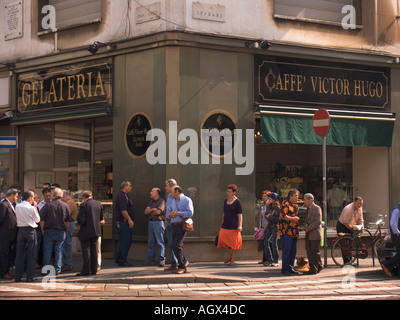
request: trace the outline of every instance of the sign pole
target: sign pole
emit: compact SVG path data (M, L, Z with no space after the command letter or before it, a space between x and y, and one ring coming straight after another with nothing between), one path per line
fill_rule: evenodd
M324 265L326 268L328 264L327 241L327 176L326 167L327 163L326 142L326 137L330 129L331 122L329 112L324 109L320 109L314 114L313 121L313 129L316 135L323 138L322 147L322 155L323 177L323 204L322 208L323 214L323 229L324 251Z
M326 145L326 136L324 136L323 139L322 157L323 159L323 214L324 228L323 226L324 234L323 233L324 240L324 267L326 268L328 265L327 244L327 181L326 164L327 160Z

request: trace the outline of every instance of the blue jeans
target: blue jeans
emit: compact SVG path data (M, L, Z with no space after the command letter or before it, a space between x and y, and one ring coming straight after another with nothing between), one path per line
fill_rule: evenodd
M132 229L128 227L130 226L128 222L117 221L116 224L117 224L119 240L118 251L116 262L118 264L122 264L127 262L127 259L131 245L132 241Z
M26 271L26 279L34 279L34 271L36 260L36 252L37 238L36 229L29 227L21 227L18 231L17 239L16 254L15 268L15 272L14 276L16 280L21 280L23 275L24 271L25 258L27 258Z
M267 226L265 228L265 236L263 245L264 247L264 253L263 260L264 262L273 263L278 263L279 255L277 237L277 229L276 225L271 227Z
M282 273L291 271L294 267L297 250L297 238L296 238L285 234L281 236L282 248Z
M164 221L154 221L150 220L148 226L148 247L147 260L153 262L154 262L156 250L156 243L159 247L159 262L165 261L165 254L164 233L165 229L164 225Z
M73 261L72 242L72 238L75 228L75 222L71 221L69 230L66 233L66 239L63 245L62 252L63 250L63 265L66 267L72 268L73 266Z
M62 256L63 254L62 249L64 242L66 238L66 232L62 230L51 229L47 229L44 231L43 244L43 262L44 266L51 265L52 254L54 254L54 267L56 272L61 272L62 262Z
M178 264L178 261L176 255L175 257L174 249L172 231L172 225L170 221L171 220L168 220L166 226L166 230L168 245L168 247L171 253L171 267L176 268L177 268Z

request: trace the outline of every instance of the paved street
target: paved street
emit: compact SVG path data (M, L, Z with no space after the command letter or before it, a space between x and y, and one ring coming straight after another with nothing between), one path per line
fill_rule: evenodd
M132 299L155 300L255 300L261 299L276 300L288 299L305 300L377 300L400 300L400 280L396 277L387 277L380 268L379 263L373 268L371 259L360 260L360 267L345 269L335 267L331 264L319 274L314 276L301 275L288 277L281 275L279 268L259 266L256 261L239 261L236 266L231 267L218 263L191 263L186 274L180 276L168 273L157 267L144 267L138 262L132 267L119 268L114 265L112 260L105 259L103 268L98 275L84 278L74 276L79 269L58 276L53 288L43 287L52 283L42 283L43 277L39 275L34 283L17 282L2 280L0 284L0 300L30 300L34 299L43 300L127 300Z

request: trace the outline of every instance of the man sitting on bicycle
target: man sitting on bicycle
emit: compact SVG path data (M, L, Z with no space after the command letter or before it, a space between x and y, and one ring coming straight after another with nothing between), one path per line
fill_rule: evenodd
M351 203L344 208L338 220L336 229L338 234L341 233L351 233L354 231L353 227L357 225L361 225L363 229L364 227L363 208L362 210L363 203L363 199L359 196L357 196L352 204Z

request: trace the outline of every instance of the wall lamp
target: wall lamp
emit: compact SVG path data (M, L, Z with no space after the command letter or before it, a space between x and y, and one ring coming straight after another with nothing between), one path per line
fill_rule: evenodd
M97 41L96 40L93 44L89 45L88 50L91 54L96 54L98 51L99 47L104 46L108 47L107 48L107 50L113 50L117 48L117 45L112 43L107 43L107 44Z
M245 42L245 47L252 49L252 48L264 50L268 50L272 44L267 41L263 40L258 40L260 41L249 41Z

